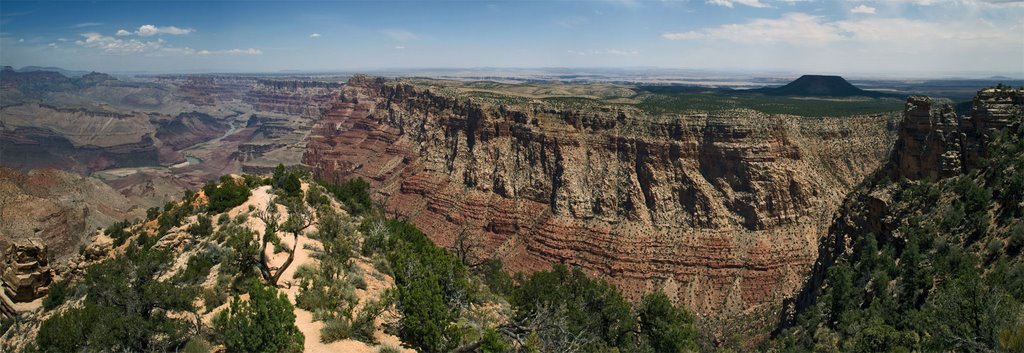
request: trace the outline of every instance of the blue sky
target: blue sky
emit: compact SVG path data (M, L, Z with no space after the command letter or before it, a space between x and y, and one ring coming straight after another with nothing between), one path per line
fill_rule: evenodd
M116 2L110 1L0 2L0 63L15 66L38 65L113 72L271 72L283 70L324 71L408 68L507 67L651 67L729 70L875 74L948 75L970 72L1024 76L1024 2L1003 0L762 0L596 1L501 1L497 2L455 1L304 2L236 1Z

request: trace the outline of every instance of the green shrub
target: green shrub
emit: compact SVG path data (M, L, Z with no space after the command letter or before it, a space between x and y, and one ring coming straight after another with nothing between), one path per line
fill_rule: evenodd
M271 184L274 189L280 192L280 195L286 198L298 198L302 196L301 184L298 171L294 170L288 170L280 163L276 168L271 180Z
M223 213L218 217L217 222L218 225L223 225L228 223L229 221L230 223L230 218L227 213Z
M374 254L371 259L373 266L377 271L381 273L390 275L391 273L390 263L388 262L386 257L380 254Z
M146 219L149 220L154 220L160 213L160 208L158 207L151 207L153 208L148 208L146 212Z
M1024 222L1017 222L1011 229L1009 237L1006 248L1007 252L1010 256L1016 256L1021 254L1024 249Z
M352 321L352 337L360 341L372 344L377 342L374 336L376 328L374 323L376 319L390 304L387 298L383 298L379 301L371 300L367 302Z
M195 224L190 225L186 232L195 237L204 238L210 236L213 232L213 227L212 222L210 217L205 215L199 215Z
M229 176L225 175L220 178L220 185L212 182L206 184L203 189L208 201L207 210L213 214L220 213L233 208L245 202L251 194L249 187L244 183L237 182Z
M329 343L350 338L352 334L352 327L348 319L344 318L332 318L325 321L324 325L321 330L321 343Z
M213 347L210 343L203 339L199 337L192 337L186 344L182 350L183 353L208 353L213 351Z
M481 277L483 281L492 292L503 295L509 295L514 287L514 283L511 277L503 271L503 265L501 261L497 259L489 259L484 262L480 268Z
M93 305L87 305L84 307L72 308L53 316L42 322L36 337L36 343L42 352L68 353L79 353L87 343L97 321L101 316L99 310Z
M114 223L106 228L105 234L113 239L113 246L116 247L121 246L132 234L124 229L128 227L132 224L128 221L123 219L123 221Z
M228 292L227 288L223 288L219 287L209 288L203 289L202 295L203 303L206 312L209 312L218 307L224 304L227 300L228 296Z
M225 259L223 265L222 273L229 273L236 275L236 289L245 289L240 287L247 287L248 280L256 276L260 249L255 238L256 234L248 228L235 226L231 226L221 230L227 239L225 245L233 251L225 255Z
M255 188L265 184L266 179L256 175L246 174L242 176L245 183L244 184L250 188Z
M352 274L350 278L350 281L354 287L358 289L365 290L367 287L367 283L364 276L360 273L355 273L357 274Z
M170 260L169 253L130 246L124 255L90 266L81 285L85 287L86 296L83 305L50 317L40 326L37 343L43 352L78 352L84 347L97 351L140 351L171 350L184 344L187 337L189 324L186 320L171 317L167 313L191 311L196 293L195 287L155 280L166 268Z
M470 302L471 290L468 281L466 268L458 259L435 245L420 231L414 226L405 222L389 221L387 225L391 234L388 257L394 269L403 269L394 271L398 302L397 306L403 315L399 330L400 337L414 347L423 352L449 352L460 342L462 333L453 323L458 319L462 308Z
M310 187L307 193L306 198L307 203L311 206L315 207L329 204L329 200L327 196L322 192L320 188L316 187Z
M647 336L648 341L655 352L690 352L698 350L697 339L697 333L694 327L693 317L683 309L673 306L668 297L663 292L656 292L646 295L642 300L637 311L640 327L640 332Z
M483 353L503 353L514 352L512 345L496 330L494 328L485 330L482 338L481 339L480 351Z
M0 336L4 335L13 325L15 321L15 319L11 318L0 318ZM0 346L0 350L2 350L5 348L2 346Z
M589 344L582 349L586 351L601 351L617 347L621 351L634 351L636 320L629 303L624 299L617 288L602 280L591 279L578 269L569 269L563 265L556 265L552 271L537 272L522 281L520 286L514 290L510 300L516 313L514 320L523 322L529 327L529 321L538 315L549 316L564 321L564 329L570 332L577 332ZM537 332L544 350L557 350L564 349L564 339L558 331L552 332L548 329Z
M299 292L296 298L296 306L315 313L320 310L326 311L330 316L337 316L350 317L352 309L358 301L353 287L348 283L340 279L337 272L321 267L309 274L303 273L298 282Z
M170 229L181 225L185 218L192 214L194 209L191 203L187 201L177 205L171 202L165 204L164 210L157 219L158 221L158 234L162 236L167 233Z
M336 199L343 203L350 214L358 215L370 210L372 206L372 200L369 193L369 183L360 177L348 180L339 185L321 181L320 184L325 187L328 191L334 195Z
M302 352L304 345L304 336L295 325L295 317L292 306L287 297L274 288L261 285L256 281L252 281L249 288L250 300L244 302L235 296L229 307L217 315L214 321L214 329L220 336L228 352Z
M174 280L179 283L199 284L205 280L213 266L221 261L220 252L212 252L208 250L192 256L188 260L186 268L175 275Z
M360 250L363 256L371 256L384 253L390 240L389 237L390 232L384 220L374 217L366 217L360 225L360 230L364 236L362 247Z
M381 346L378 351L378 353L401 353L401 349L392 346L386 345L385 346Z
M49 287L49 291L46 297L42 302L42 305L45 310L51 310L63 304L72 293L74 289L70 287L70 278L66 278L58 282L52 283Z

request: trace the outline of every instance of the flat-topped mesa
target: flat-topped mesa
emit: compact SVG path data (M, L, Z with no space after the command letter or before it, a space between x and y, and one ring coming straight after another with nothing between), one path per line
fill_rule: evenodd
M748 110L681 116L650 116L632 107L588 106L573 110L531 99L469 98L450 88L356 76L345 86L341 101L325 113L312 132L304 160L318 176L339 181L359 175L370 181L391 212L407 217L440 245L449 246L463 229L483 241L483 256L499 257L512 272L545 269L553 263L576 265L616 283L632 299L652 290L663 290L705 315L747 313L776 304L798 287L802 275L816 255L816 241L824 232L831 214L849 189L881 164L892 140L886 117L806 118L768 115Z
M1024 91L1001 86L980 90L974 100L970 116L960 118L948 103L936 108L931 98L917 96L908 98L899 131L899 137L894 148L888 171L892 177L903 177L914 180L931 178L936 179L958 175L977 167L989 141L1003 128L1022 119L1024 106Z

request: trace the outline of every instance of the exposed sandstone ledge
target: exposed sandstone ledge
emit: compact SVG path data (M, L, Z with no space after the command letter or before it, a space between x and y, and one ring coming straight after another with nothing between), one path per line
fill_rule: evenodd
M3 256L0 266L0 281L5 296L15 302L27 302L45 296L48 292L48 287L51 281L51 276L47 254L47 246L39 239L15 239L11 241L0 240L0 252Z
M514 106L494 105L403 83L356 76L345 88L343 98L325 113L315 127L303 161L320 177L342 179L357 176L368 178L393 213L408 217L443 247L464 229L482 238L487 255L502 258L511 271L538 270L559 262L577 265L617 283L634 299L646 291L661 289L707 316L750 312L775 305L795 290L816 255L816 246L844 195L868 173L879 167L892 142L889 117L807 118L772 116L745 110L707 115L649 116L632 109L562 110L539 102Z

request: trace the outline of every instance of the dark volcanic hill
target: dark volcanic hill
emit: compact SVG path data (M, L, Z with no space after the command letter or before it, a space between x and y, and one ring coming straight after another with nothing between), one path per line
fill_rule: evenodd
M799 78L781 87L756 89L750 91L768 95L789 96L812 96L845 97L859 96L866 97L896 97L896 96L883 93L863 90L853 85L840 76L822 75L804 75Z

